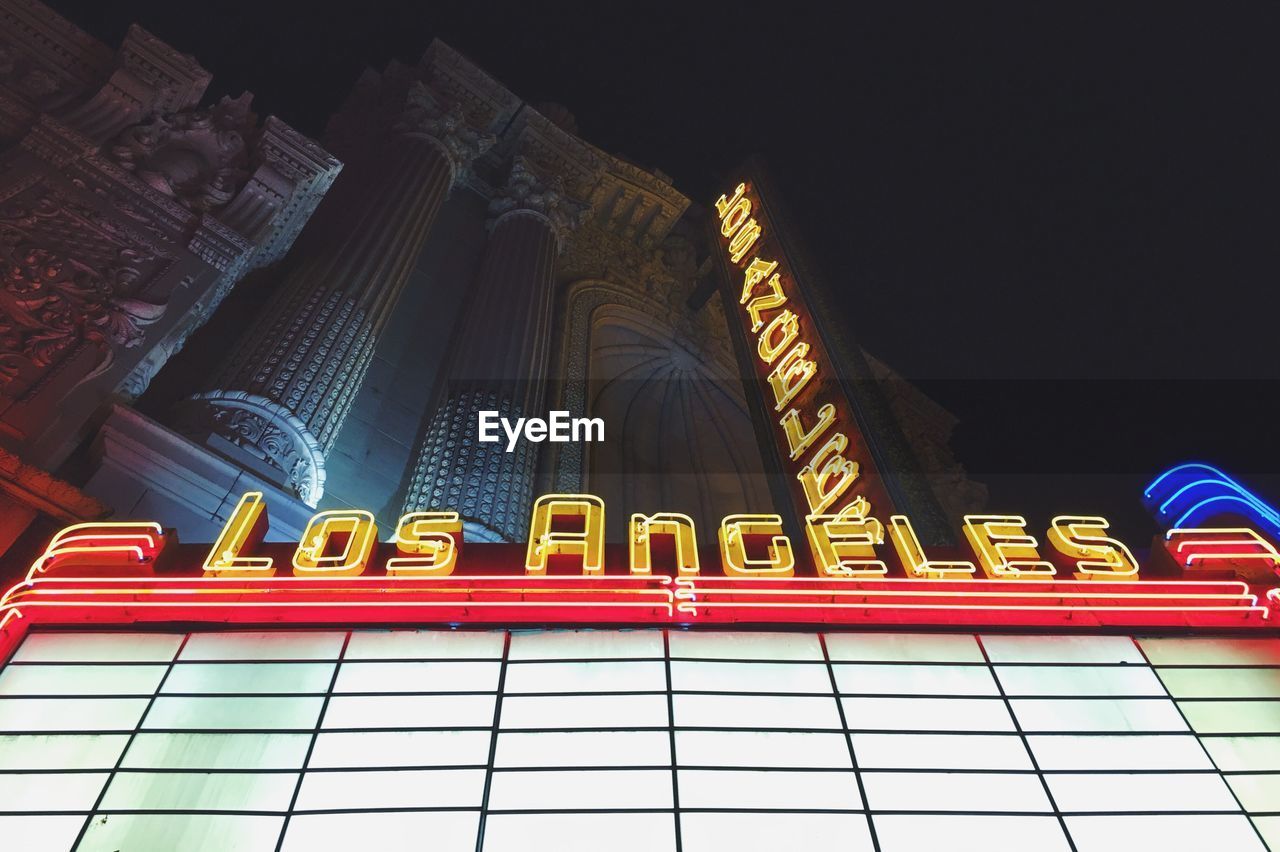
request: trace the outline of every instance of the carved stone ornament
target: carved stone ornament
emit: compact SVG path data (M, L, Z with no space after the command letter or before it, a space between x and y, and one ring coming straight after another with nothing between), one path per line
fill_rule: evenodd
M525 213L538 216L548 222L556 233L559 246L563 249L568 234L577 229L586 219L590 209L588 204L573 199L566 191L563 179L558 175L545 177L538 172L529 158L517 154L513 159L511 171L506 186L494 196L489 205L490 228L506 215Z
M249 177L248 139L255 130L256 118L248 107L252 96L246 93L235 99L224 97L214 108L203 110L190 109L172 114L155 116L143 123L127 128L105 147L108 155L154 189L176 200L192 211L214 211L233 199Z
M467 172L473 160L495 145L496 136L475 130L468 121L461 104L457 101L448 101L436 95L429 86L420 81L415 81L409 86L405 109L395 128L399 132L428 138L438 145L450 162L455 182Z
M180 432L200 442L209 434L219 436L276 471L282 484L310 506L315 506L323 495L326 476L324 454L319 443L299 419L281 405L258 395L237 391L213 391L196 395L178 405L174 423Z
M71 257L42 238L52 231L73 239L76 232L66 230L84 226L79 239L87 257L98 259L94 244L106 242L103 234L90 234L88 223L48 196L37 200L29 207L15 206L0 213L0 389L10 384L25 368L48 369L84 345L95 346L103 354L91 376L100 374L111 365L114 346L132 348L143 342L143 328L161 318L166 306L146 302L126 295L136 289L141 273L139 266L151 258L135 246L124 244L103 245L111 256L91 265L82 259Z
M62 89L63 81L44 68L40 67L21 53L14 44L0 43L0 82L18 91L32 103L37 105L50 102Z

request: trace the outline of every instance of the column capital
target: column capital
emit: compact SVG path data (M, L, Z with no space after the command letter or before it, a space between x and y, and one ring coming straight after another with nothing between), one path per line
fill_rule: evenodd
M588 204L574 199L567 192L563 178L557 174L547 174L536 168L531 159L523 155L513 157L510 174L504 187L495 193L489 204L489 227L491 231L503 218L519 215L534 216L546 222L555 234L558 247L562 249L569 234L585 221L590 208Z
M489 150L497 140L494 135L474 127L468 118L461 102L441 93L422 81L414 81L409 87L406 97L404 110L394 128L397 132L407 136L427 139L438 147L450 163L452 182L456 184L466 173L474 159Z

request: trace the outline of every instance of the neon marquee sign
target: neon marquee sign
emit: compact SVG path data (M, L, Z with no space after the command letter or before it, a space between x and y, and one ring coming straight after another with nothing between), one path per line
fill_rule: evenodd
M762 200L746 180L715 201L719 234L731 279L727 302L737 305L749 368L761 382L763 403L782 466L787 471L792 500L798 517L855 523L877 509L892 514L895 507L854 416L853 407L835 378L834 364L814 324L809 307L789 266L781 243L773 239ZM903 537L914 540L916 535L907 516L893 514L895 528Z
M888 535L875 517L807 518L804 548L785 534L777 514L733 514L721 519L714 545L698 546L695 521L681 513L632 514L625 544L604 542L604 501L586 494L546 494L533 505L529 542L522 544L465 543L457 512L414 512L401 517L391 541L379 542L373 514L358 509L317 512L296 544L264 542L269 516L261 493L244 494L213 546L179 544L174 533L150 522L79 523L56 534L22 580L0 597L0 642L8 646L32 624L71 625L194 621L239 624L625 624L1013 625L1094 628L1196 627L1273 629L1280 604L1280 551L1252 528L1173 528L1143 567L1125 543L1107 535L1107 521L1093 516L1058 516L1051 521L1042 547L1020 516L972 515L963 520L968 549L925 550L891 519Z

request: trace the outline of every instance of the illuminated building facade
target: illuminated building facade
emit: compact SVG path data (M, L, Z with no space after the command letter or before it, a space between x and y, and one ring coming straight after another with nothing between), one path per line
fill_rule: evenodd
M983 496L946 451L950 416L860 348L838 321L767 172L750 162L720 198L695 204L664 176L592 146L563 106L526 103L446 44L432 43L419 63L364 73L316 142L234 98L200 106L210 76L197 62L135 27L115 52L32 0L0 0L0 246L5 263L0 362L0 839L17 850L243 850L343 848L474 850L925 850L1280 849L1279 514L1225 473L1187 464L1156 478L1145 496L1165 533L1147 550L1108 538L1105 518L981 515ZM554 410L606 423L602 443L478 442L480 411L514 420Z

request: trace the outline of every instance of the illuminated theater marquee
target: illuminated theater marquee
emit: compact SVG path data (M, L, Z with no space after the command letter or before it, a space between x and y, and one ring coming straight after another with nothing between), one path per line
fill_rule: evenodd
M1050 522L1043 547L1019 516L973 515L963 519L968 548L926 553L916 543L896 534L882 545L868 531L876 519L810 516L806 524L807 549L792 543L776 514L733 514L720 520L716 545L699 547L694 519L680 513L631 514L626 544L605 544L603 500L588 494L552 494L535 500L527 544L465 543L457 512L413 512L400 519L391 542L380 542L373 514L359 510L321 511L312 518L297 544L264 542L269 520L262 493L244 494L213 545L183 544L158 524L129 522L76 524L56 534L22 580L0 598L0 627L6 645L18 640L30 624L181 622L327 624L643 624L1052 625L1077 628L1187 626L1270 628L1272 611L1280 606L1276 585L1280 554L1271 542L1251 528L1171 528L1143 567L1124 543L1106 534L1107 521L1095 516L1058 516Z

